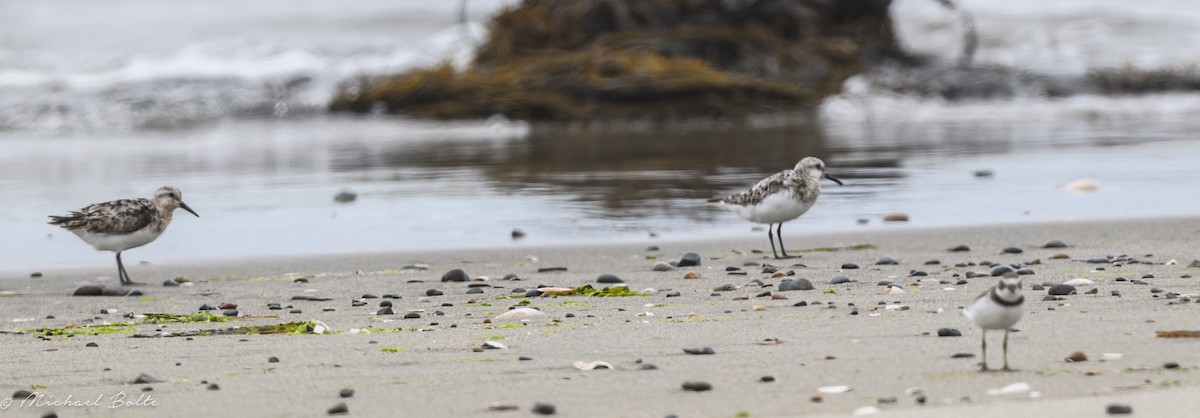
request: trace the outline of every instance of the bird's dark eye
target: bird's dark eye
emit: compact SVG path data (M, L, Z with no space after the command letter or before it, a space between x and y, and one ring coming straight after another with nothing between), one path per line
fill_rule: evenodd
M172 192L167 194L171 198L177 198L175 193Z

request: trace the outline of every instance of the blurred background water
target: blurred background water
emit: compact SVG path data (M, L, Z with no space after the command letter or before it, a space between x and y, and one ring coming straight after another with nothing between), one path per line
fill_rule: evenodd
M537 245L763 235L733 214L706 207L703 199L738 190L809 155L821 156L846 187L826 183L819 205L786 227L789 247L802 248L804 232L903 227L1194 214L1200 197L1199 94L1182 92L1118 96L1083 94L1054 98L1014 85L1007 97L954 100L881 88L877 74L856 77L810 117L766 117L744 124L610 132L533 126L496 117L482 121L430 122L387 116L329 115L324 110L338 83L356 75L385 74L448 60L462 65L484 33L483 21L510 1L469 1L467 26L458 25L458 2L396 1L222 1L192 2L48 0L0 3L0 270L111 264L110 255L97 253L65 231L45 224L45 217L110 199L147 196L159 185L176 185L202 218L180 215L156 244L132 251L126 259L155 261L292 254ZM1066 0L1056 1L960 1L973 14L981 37L976 62L1069 79L1093 70L1131 65L1150 69L1195 66L1200 60L1200 4L1171 1ZM930 0L897 0L891 9L905 47L953 63L961 46L959 20ZM1084 177L1097 180L1100 189L1087 195L1068 193L1061 186ZM903 211L913 219L905 225L882 225L882 214ZM354 203L336 204L332 197L343 188L359 193ZM515 243L509 235L515 227L529 234ZM975 170L992 170L992 177L974 177Z

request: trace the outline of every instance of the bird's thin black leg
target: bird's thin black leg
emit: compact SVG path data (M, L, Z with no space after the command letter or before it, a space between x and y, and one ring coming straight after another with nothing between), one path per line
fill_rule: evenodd
M119 251L116 256L119 270L119 274L121 275L121 284L127 286L141 285L142 283L132 281L127 272L125 268L121 259L121 254Z
M1010 330L1006 329L1004 338L1003 343L1003 359L1004 361L1002 371L1011 371L1008 364L1007 357L1007 350L1009 331Z
M782 223L779 223L777 227L776 234L779 241L779 245L783 258L788 258L790 257L786 252L783 241L781 227L782 229Z
M981 354L982 364L981 371L988 371L987 363L986 346L986 329L982 330L981 347Z
M772 224L768 224L768 234L771 244L774 258L778 259L780 258L776 250L774 237L772 227L771 229Z

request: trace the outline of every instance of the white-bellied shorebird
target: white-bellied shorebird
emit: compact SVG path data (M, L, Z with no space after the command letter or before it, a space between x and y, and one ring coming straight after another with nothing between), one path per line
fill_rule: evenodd
M75 234L98 251L115 251L121 285L141 284L131 281L125 269L121 257L122 251L148 244L162 234L172 220L175 209L182 208L198 217L199 215L182 201L182 194L178 188L165 186L157 190L152 199L140 198L116 200L102 203L93 204L64 216L50 216L51 220L49 224L59 226Z
M784 247L781 229L784 222L798 218L811 208L819 196L821 179L829 179L842 186L841 181L827 173L824 162L817 157L806 157L797 163L793 169L784 170L760 181L747 191L708 201L711 205L724 208L733 212L742 218L755 223L768 224L768 235L775 258L781 258L779 253L775 252L775 235L779 235L779 248L783 258L789 257ZM771 226L779 224L773 232Z
M982 329L981 347L982 351L982 371L988 371L986 349L986 331L1004 329L1003 352L1004 364L1001 370L1010 371L1007 359L1007 352L1009 331L1022 317L1024 313L1024 297L1021 291L1021 282L1015 273L1009 272L994 286L978 296L972 305L963 310L964 315Z

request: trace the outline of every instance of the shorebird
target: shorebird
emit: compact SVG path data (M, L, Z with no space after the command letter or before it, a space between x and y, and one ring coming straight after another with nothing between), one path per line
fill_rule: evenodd
M141 284L131 281L125 269L121 257L122 251L145 245L153 241L164 232L172 219L175 209L181 208L198 217L199 215L182 201L182 194L178 188L165 186L157 190L152 199L141 198L125 199L93 204L76 211L72 211L66 216L50 216L51 220L48 224L59 226L75 234L98 251L115 251L121 285Z
M1020 320L1024 313L1024 297L1021 292L1021 282L1015 273L1010 272L1005 274L996 285L979 295L973 304L963 311L964 315L982 329L981 345L982 349L982 364L981 371L988 371L986 349L986 331L1002 329L1005 331L1003 343L1004 363L1002 371L1011 371L1008 365L1007 356L1008 337L1010 328Z
M781 229L784 222L800 217L816 202L820 191L820 182L823 177L842 185L840 180L827 173L824 162L816 157L805 157L797 163L793 169L785 170L763 179L748 190L722 198L710 199L708 204L732 211L742 218L755 223L768 224L767 230L774 258L790 258L784 247ZM782 257L775 250L775 235L779 236L779 247ZM771 228L775 224L779 224L773 232Z

